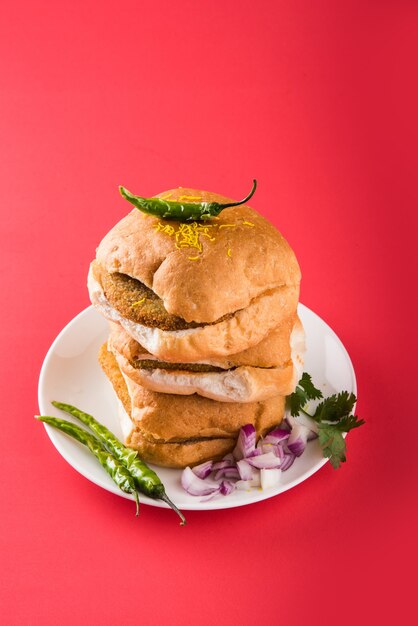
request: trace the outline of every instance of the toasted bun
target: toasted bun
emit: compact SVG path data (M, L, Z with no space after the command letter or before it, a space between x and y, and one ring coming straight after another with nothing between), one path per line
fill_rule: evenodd
M302 373L303 363L303 353L301 349L304 345L303 329L299 321L292 331L290 343L292 348L292 358L279 367L269 368L242 366L217 372L200 372L166 369L159 367L154 369L134 367L128 359L115 348L111 338L108 342L108 346L114 355L123 374L133 381L150 390L167 394L186 395L195 394L221 402L237 402L241 403L258 402L278 395L285 396L293 392Z
M251 422L260 436L282 421L285 399L280 395L263 402L241 404L217 402L197 395L183 396L158 393L146 389L122 374L114 357L104 344L99 355L99 361L115 390L131 423L123 421L126 444L139 450L142 457L145 461L169 467L181 467L202 462L207 459L221 457L234 447L240 427Z
M290 337L295 325L301 324L299 318L294 314L284 319L281 324L257 344L241 352L223 357L203 358L195 363L205 364L224 369L245 365L267 368L282 366L291 359ZM139 360L157 360L157 358L149 352L127 333L119 323L109 321L109 345L111 349L117 351L130 361Z
M290 293L297 293L300 280L300 270L294 253L282 235L265 219L247 205L224 209L218 217L206 222L187 224L163 220L147 215L135 209L120 221L104 238L97 249L97 262L108 272L124 273L138 280L154 291L162 300L167 312L182 318L187 322L212 323L224 316L247 308L267 293L273 293L279 288L290 288ZM191 198L206 202L229 202L227 198L216 194L188 189L180 188L159 195L170 200L186 200ZM278 305L273 300L272 307Z
M149 352L163 360L178 362L191 362L208 358L223 357L243 351L259 343L270 332L296 312L299 292L299 286L294 285L279 287L254 298L246 308L238 311L232 316L222 322L179 331L165 331L158 328L151 328L124 318L107 300L102 287L96 264L92 263L89 270L88 285L91 301L95 306L108 320L120 323L129 335L141 344ZM182 284L180 275L177 279ZM173 291L178 287L172 285Z

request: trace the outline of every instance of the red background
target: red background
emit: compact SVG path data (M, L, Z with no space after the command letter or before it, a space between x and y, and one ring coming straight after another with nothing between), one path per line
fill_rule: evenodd
M3 2L0 11L1 100L0 104L1 315L2 444L1 449L1 616L4 624L225 624L282 623L286 624L411 623L415 613L417 540L416 467L415 363L416 283L411 269L416 258L417 160L417 3L405 1L333 2L216 1L23 1ZM88 264L102 235L128 211L116 188L121 183L146 196L179 185L213 190L237 198L246 192L254 176L260 184L252 204L278 226L296 250L303 272L302 301L325 319L343 340L353 360L359 384L358 413L368 424L348 437L348 463L336 472L329 465L297 488L256 505L224 511L187 513L188 527L180 528L172 512L145 506L138 521L130 502L104 491L81 477L59 456L33 415L37 410L37 382L44 355L59 330L89 302L85 285Z

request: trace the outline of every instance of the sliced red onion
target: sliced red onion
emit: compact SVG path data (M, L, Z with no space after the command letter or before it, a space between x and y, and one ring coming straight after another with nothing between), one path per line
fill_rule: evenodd
M289 438L290 432L289 430L282 428L278 428L268 433L264 439L263 438L263 443L267 443L276 444Z
M283 448L283 445L279 443L278 445L273 446L273 451L276 456L281 460L283 460L285 452Z
M204 479L211 473L213 465L213 461L208 461L204 463L202 463L192 468L193 473L198 477L202 479Z
M275 450L277 446L272 443L265 443L263 442L260 447L261 453L264 454L271 452L275 453Z
M287 416L287 420L292 428L296 423L300 424L304 426L315 433L318 433L318 423L306 415L301 412L297 417L297 418L290 415Z
M244 458L249 458L261 455L263 454L263 452L261 448L256 448L250 453L249 453L247 457Z
M292 429L291 433L287 442L287 449L298 457L303 453L306 447L308 436L311 431L304 426L299 424L295 424Z
M250 480L252 479L254 474L254 470L252 466L248 463L248 461L244 459L238 461L237 464L238 471L241 479L245 481Z
M289 469L292 465L296 457L294 454L290 453L285 453L284 458L281 464L280 468L282 472L283 472Z
M239 479L240 475L238 469L235 467L227 467L217 471L214 477L214 480L217 481L224 478L233 479Z
M238 438L237 443L233 452L234 457L237 461L247 457L255 450L256 442L256 432L254 426L251 424L247 424L241 428Z
M193 472L190 467L186 467L182 472L181 481L182 487L191 495L202 496L211 494L219 490L219 486L203 480L196 476Z
M234 489L243 490L249 490L255 487L261 487L267 489L278 485L283 471L289 470L297 457L301 455L306 447L307 441L317 438L317 425L308 418L297 419L289 414L280 427L273 430L269 433L256 444L256 432L253 424L248 424L241 428L234 452L228 454L220 461L208 461L193 468L188 467L183 471L181 479L183 488L191 495L206 496L202 501L208 501L219 495L229 495ZM211 473L215 473L214 479L205 480Z
M268 453L246 459L252 466L261 469L265 469L276 468L280 467L281 461L272 451Z
M215 471L222 469L236 467L236 463L235 460L229 460L223 459L223 460L213 463L212 470Z
M312 419L305 415L301 413L297 418L290 415L288 415L287 420L291 426L293 435L296 428L304 427L308 432L307 437L307 441L315 440L318 436L318 424Z
M216 490L212 493L200 499L200 502L207 502L214 499L215 498L219 495L220 495L220 486L218 486Z
M261 486L263 490L271 487L275 487L279 484L281 476L281 470L277 468L270 469L260 469L260 476Z
M223 495L228 495L233 491L235 490L235 483L226 480L221 482L220 489L220 493Z

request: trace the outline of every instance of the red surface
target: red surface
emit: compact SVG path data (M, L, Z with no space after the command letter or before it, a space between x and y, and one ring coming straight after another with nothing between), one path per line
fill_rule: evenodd
M411 269L416 258L417 160L417 2L362 2L186 1L132 2L3 1L0 9L1 263L1 367L3 424L1 452L0 616L4 624L243 624L272 623L295 624L411 623L414 613L417 545L415 377L416 280ZM302 301L324 318L343 340L353 360L359 383L358 412L368 424L349 436L348 463L337 472L328 466L294 490L251 507L208 513L188 512L188 527L180 528L172 512L144 506L139 521L134 517L132 504L84 480L59 456L33 415L37 410L37 380L44 355L59 330L89 302L85 285L88 264L101 237L128 209L116 191L119 183L147 195L178 185L209 189L240 198L254 176L260 181L252 204L278 226L296 250L303 272Z

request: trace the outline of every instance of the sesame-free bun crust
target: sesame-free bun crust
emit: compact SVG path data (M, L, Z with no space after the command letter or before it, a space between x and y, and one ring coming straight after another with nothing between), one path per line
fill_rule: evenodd
M119 342L124 351L125 355L118 351L117 346L119 334L116 330L116 341L111 331L108 342L108 348L112 351L123 374L133 381L150 390L166 394L187 395L197 394L201 396L222 402L238 402L242 403L257 402L279 395L286 396L292 394L302 373L303 365L304 333L300 322L297 318L290 337L291 358L279 366L266 368L243 365L229 369L214 372L190 371L183 369L167 369L160 361L158 366L152 368L152 359L146 367L141 367L141 361L135 361L127 355L126 344Z
M281 324L267 335L257 344L241 352L229 355L223 358L204 358L195 362L209 365L223 369L247 365L255 367L268 368L281 366L291 359L290 337L295 325L301 322L295 313L282 320ZM128 361L155 359L157 358L149 352L137 341L131 337L119 323L109 322L109 345L112 351L115 350L123 355Z
M92 262L88 278L88 287L91 301L101 314L109 320L120 323L129 335L138 342L149 352L162 360L178 362L190 362L210 358L224 357L241 352L256 345L274 329L296 312L299 293L299 285L281 286L263 293L252 300L246 308L238 311L233 315L221 322L178 331L165 331L159 328L151 328L124 318L107 300L100 282L100 272L97 267L97 262ZM183 281L178 276L179 284ZM174 290L178 287L173 285Z
M125 431L125 443L139 451L140 455L145 461L168 467L183 467L196 464L212 458L220 458L234 448L240 427L248 423L254 424L259 437L282 421L284 413L285 397L277 396L263 402L241 404L217 402L197 395L191 396L179 396L154 392L147 389L123 376L114 357L104 344L100 350L99 361L105 373L111 382L118 397L130 421L130 428Z
M134 209L125 217L104 237L97 250L96 260L108 272L124 273L146 285L161 298L168 313L181 317L187 322L212 323L224 316L246 308L263 294L287 287L298 290L300 279L300 271L295 255L287 242L273 225L248 206L243 205L224 209L217 218L194 225L158 219ZM182 188L177 188L159 195L172 201L198 197L205 202L229 202L228 198L211 193Z

